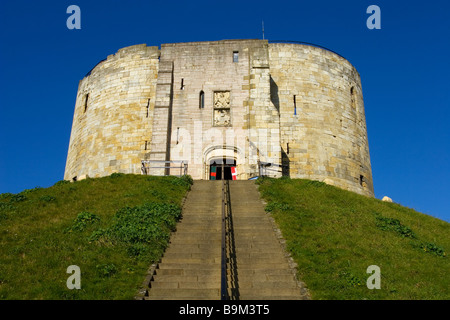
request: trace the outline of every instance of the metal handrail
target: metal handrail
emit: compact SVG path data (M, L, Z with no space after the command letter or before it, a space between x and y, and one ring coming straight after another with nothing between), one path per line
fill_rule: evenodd
M141 162L142 166L141 169L141 173L144 175L148 175L151 168L154 169L178 169L181 171L180 172L179 176L186 175L187 175L188 169L188 162L184 160L173 160L169 161L161 160L142 160ZM156 164L164 164L161 166L151 166L149 165L153 163ZM179 166L171 166L171 164L179 164Z
M221 300L228 300L227 283L227 276L226 259L227 261L226 252L226 213L227 209L226 208L228 204L226 202L226 183L229 183L225 180L222 180L222 231L221 266Z
M288 167L287 165L272 163L258 161L258 167L259 175L262 176L267 176L268 171L270 171L278 173L282 173L283 168L287 168Z

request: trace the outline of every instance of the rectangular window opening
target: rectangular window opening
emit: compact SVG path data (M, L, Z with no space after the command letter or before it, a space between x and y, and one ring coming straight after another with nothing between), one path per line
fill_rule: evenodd
M238 62L239 58L239 52L237 51L233 51L233 62L236 63Z

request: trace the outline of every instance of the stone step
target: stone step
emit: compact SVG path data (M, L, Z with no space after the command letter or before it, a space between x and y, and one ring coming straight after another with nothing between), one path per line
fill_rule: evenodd
M272 226L265 224L267 225L255 224L248 224L244 225L238 224L240 225L233 226L234 232L234 234L243 233L247 232L248 233L255 232L259 233L263 233L265 232L270 233L274 230ZM272 236L272 234L269 235ZM233 225L235 224L234 222Z
M239 237L234 237L234 244L235 248L261 248L274 249L281 250L281 249L280 245L273 240L269 238L270 239L264 239L248 237L247 238L243 237L237 238Z
M170 242L168 250L187 250L190 248L193 250L221 250L221 245L221 241L214 241L220 243L218 246L214 246L214 243L209 242L207 243L204 242L199 244L199 243L194 240L188 241L182 241L182 239L178 240L175 240Z
M236 201L236 199L241 198L255 198L255 194L247 194L243 193L241 194L237 194L233 200L233 194L232 194L230 199L231 207L240 208L249 208L258 209L263 207L263 204L259 198L258 198L254 200L240 200Z
M186 211L188 210L194 214L200 216L207 216L218 217L222 215L221 206L219 207L211 207L211 205L206 205L201 206L197 204L188 204L190 203L183 205L183 209Z
M219 281L200 281L196 280L192 281L156 281L152 282L151 287L153 289L157 288L162 289L215 289L220 290L220 278Z
M220 238L221 238L221 228L219 233L217 230L210 231L198 232L187 230L177 230L173 235L171 238L175 239L185 237L193 238L197 239L199 243L204 239L209 239L213 237Z
M255 229L248 228L244 229L235 229L234 233L230 235L236 237L255 237L261 239L266 239L266 238L271 240L275 238L275 235L273 229L267 228L266 230L262 229Z
M219 217L210 217L190 219L190 217L183 220L178 223L177 228L182 227L196 227L208 225L217 226L221 226L221 218Z
M185 228L185 227L177 229L173 235L173 237L185 236L184 235L184 234L188 234L195 235L201 237L209 236L214 235L221 234L223 228L219 227L210 226L205 226L203 227Z
M155 271L155 275L162 275L164 276L169 275L190 276L209 276L220 277L221 273L221 270L219 266L218 268L208 269L192 269L170 268L156 269Z
M217 274L205 275L206 274L190 275L154 275L153 277L153 281L156 282L166 281L171 282L193 282L197 281L202 282L209 282L220 283L220 275L218 272Z
M276 246L268 247L260 246L262 247L256 247L246 246L240 245L242 246L235 247L232 251L228 246L227 248L227 252L235 253L245 257L250 257L259 255L263 254L264 255L269 255L273 257L279 257L281 256L286 257L286 254L284 252L280 252L280 248Z
M252 221L256 222L261 221L265 221L270 224L270 218L262 215L266 213L259 212L261 213L251 214L249 214L248 211L245 213L240 212L240 210L236 210L236 213L234 210L232 214L233 220L233 222L241 220L245 220L244 223L251 223Z
M176 234L189 233L201 234L210 233L217 233L218 230L222 231L222 225L219 223L206 223L202 225L201 224L195 225L184 224L182 225L177 226L176 233Z
M178 258L174 257L164 258L164 256L161 260L161 264L167 264L165 263L174 264L196 264L200 265L204 264L208 265L213 264L220 264L222 258L218 257L214 258L215 257L201 258Z
M265 282L266 281L272 281L276 282L281 281L290 281L295 280L295 276L290 272L286 272L286 274L276 274L272 275L270 274L262 274L258 275L252 274L247 274L240 272L236 273L238 274L233 274L229 272L227 276L227 280L231 282L236 280L237 279L239 283L239 285L250 282L259 281Z
M219 227L212 227L204 226L206 227L190 228L183 228L185 227L176 230L172 237L175 237L184 236L184 234L188 234L195 235L201 237L209 236L214 235L221 234L223 228Z
M263 253L267 252L267 254L276 250L281 251L280 247L273 244L271 244L264 242L260 242L256 243L249 241L247 242L249 243L236 243L234 246L236 252L241 252L239 253L245 252L248 250L252 252L259 253Z
M257 214L264 215L266 214L264 208L264 206L260 203L249 203L244 206L245 205L232 205L231 208L232 214L240 216L240 215L250 217L257 215Z
M220 248L221 246L221 238L214 237L208 238L204 238L200 241L193 236L187 236L183 237L174 237L170 242L171 245L189 245L201 247L206 248L217 246Z
M288 275L292 275L292 271L291 270L286 268L280 269L272 269L268 268L256 269L245 269L239 268L235 274L236 274L238 278L242 276L245 277L254 277L263 279L265 278L270 279L268 278L284 275L282 276Z
M221 256L221 251L217 250L216 251L215 253L211 252L200 252L202 251L196 252L189 251L179 252L172 252L168 250L165 254L164 252L163 258L169 258L186 259L193 258L197 259L210 258L220 258Z
M215 223L213 222L220 223L221 221L221 215L214 215L208 214L202 215L196 214L198 215L193 215L185 216L179 221L178 225L182 225L190 223L196 223L200 224L211 223Z
M165 269L179 269L190 270L194 269L199 270L203 270L205 273L216 269L220 270L221 265L219 261L218 263L208 263L210 264L194 263L189 264L181 263L160 263L159 266L160 270Z
M238 267L243 267L247 265L251 266L258 265L263 265L274 266L275 269L279 269L282 267L288 267L287 261L283 259L273 259L270 257L243 257L239 255L237 255L237 256L234 260L237 264Z
M220 254L222 248L218 247L213 247L209 244L199 245L180 244L176 245L171 244L171 245L166 251L166 252L170 252L171 254L184 253L189 252L193 254L199 253L212 254L216 255L217 253Z
M250 295L247 294L243 296L242 295L238 295L240 300L303 300L306 298L300 295L301 294L290 296L277 296L273 295L269 296L261 296L255 293L256 294ZM230 296L232 294L231 290L228 290Z
M284 253L278 251L273 253L268 254L264 252L254 252L242 251L232 252L227 250L227 256L230 261L231 259L236 260L238 256L239 258L240 259L258 259L275 260L283 261L283 263L286 257Z
M272 262L264 263L266 262L250 263L239 263L238 259L237 266L237 267L239 271L248 269L251 270L268 270L270 273L270 270L275 269L279 269L285 266L280 267L280 263L276 262ZM286 266L287 268L287 263Z
M272 235L268 235L266 236L262 235L242 234L235 234L234 237L235 245L238 246L246 246L250 245L255 246L261 246L265 245L273 247L275 247L275 243L274 242L278 240Z
M177 230L175 234L174 233L173 238L178 238L187 236L192 237L192 236L196 237L196 239L200 240L204 239L208 239L212 237L218 237L218 233L221 237L221 228L216 229L208 230L210 229L195 230L197 229L189 230Z
M269 280L262 282L264 281L250 281L242 279L238 279L238 288L241 289L285 289L283 288L290 289L298 289L298 287L296 283L290 279L286 281L279 281L273 280L269 281ZM232 280L227 282L228 284L228 288L232 288L234 284Z
M239 224L238 225L238 226L242 225L245 226L246 224L259 225L267 225L267 223L270 223L270 219L268 217L266 218L255 217L237 216L233 215L232 218L233 223Z
M300 295L300 288L252 288L248 289L244 288L239 288L240 299L244 300L248 298L245 296L257 296L261 298L259 299L263 299L264 297L271 298L271 296L285 296L283 297L291 296L295 296Z
M185 300L196 299L194 300L207 299L205 300L213 299L215 300L220 298L220 289L175 289L151 288L148 293L148 300L154 299L163 300L168 297L171 300L176 300L180 299Z
M151 300L164 301L168 300L175 301L179 301L177 300L184 301L190 301L188 300L198 301L205 300L203 301L212 300L220 300L220 296L218 297L213 297L203 296L199 297L185 296L175 296L175 297L171 295L161 295L157 296L152 296L144 297L144 300L153 301ZM281 300L283 299L278 299Z

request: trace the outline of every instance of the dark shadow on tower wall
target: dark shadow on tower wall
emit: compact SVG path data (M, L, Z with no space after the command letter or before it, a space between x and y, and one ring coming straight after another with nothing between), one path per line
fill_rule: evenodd
M270 97L271 101L277 110L278 112L279 115L280 113L280 106L278 92L278 86L275 82L271 76L270 77Z

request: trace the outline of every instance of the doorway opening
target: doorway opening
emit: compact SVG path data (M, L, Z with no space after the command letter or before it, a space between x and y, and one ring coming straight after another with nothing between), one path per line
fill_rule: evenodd
M224 159L214 159L210 161L210 180L236 180L237 175L236 174L236 160L232 159L222 158Z

